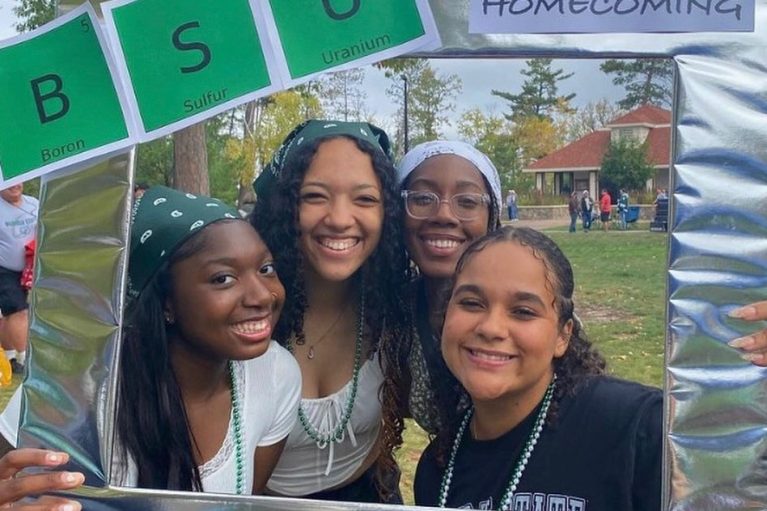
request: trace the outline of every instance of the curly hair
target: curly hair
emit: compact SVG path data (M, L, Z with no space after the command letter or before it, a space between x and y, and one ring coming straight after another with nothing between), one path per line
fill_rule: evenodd
M558 316L559 327L563 328L569 320L573 325L567 349L563 356L553 360L554 371L557 377L557 384L547 419L551 422L556 420L558 405L566 395L574 395L582 383L591 377L605 373L606 361L590 342L574 309L573 295L574 291L574 279L572 267L568 259L554 241L544 234L531 228L505 226L474 241L466 250L458 261L451 285L451 294L460 273L471 261L475 255L491 245L502 243L516 243L529 249L535 257L541 261L545 268L546 284L554 297L554 306ZM447 426L438 436L438 460L443 464L457 431L459 411L453 408L442 410L441 421ZM464 399L468 399L468 393L459 383L455 391Z
M358 286L362 286L366 304L365 323L374 349L381 351L380 361L384 369L398 361L390 359L391 346L404 341L408 335L410 322L405 296L409 273L401 228L402 206L396 181L396 174L391 162L382 152L367 141L341 135L333 135L315 139L305 144L287 161L269 193L257 198L250 220L272 251L279 276L286 289L287 299L279 322L275 330L275 339L286 347L291 337L302 333L307 301L304 276L305 262L300 246L299 213L300 187L318 149L322 143L335 138L344 137L354 142L359 150L370 156L375 175L380 181L382 188L384 216L380 241L355 278ZM402 432L404 428L403 407L395 383L386 378L380 392L383 410L382 451L378 461L378 475L376 483L383 499L396 490L385 485L384 472L396 470L393 452L402 442Z

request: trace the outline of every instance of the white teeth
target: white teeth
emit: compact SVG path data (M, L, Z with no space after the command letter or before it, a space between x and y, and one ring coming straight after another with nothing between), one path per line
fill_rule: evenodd
M460 242L456 240L450 239L427 239L426 243L437 248L444 249L455 248L459 246Z
M358 243L358 239L354 238L350 238L341 240L337 239L322 239L321 242L322 245L332 250L340 251L347 250L353 247Z
M511 355L507 355L493 354L471 350L470 349L471 354L476 357L482 359L490 361L507 361L513 358Z
M249 321L236 324L233 328L238 332L246 334L253 334L261 332L269 328L269 320L259 320L257 321Z

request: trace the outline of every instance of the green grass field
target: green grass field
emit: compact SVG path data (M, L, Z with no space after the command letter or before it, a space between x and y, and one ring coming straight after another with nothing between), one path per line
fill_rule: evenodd
M637 230L627 232L612 232L568 233L563 229L555 229L547 232L561 247L573 265L576 283L575 310L582 320L591 339L608 360L610 371L617 376L661 387L663 374L666 248L667 235ZM398 453L398 459L403 472L401 486L406 503L412 503L412 483L418 459L428 440L424 432L412 422L408 420L404 444ZM4 406L21 378L17 376L10 387L0 388L0 406Z

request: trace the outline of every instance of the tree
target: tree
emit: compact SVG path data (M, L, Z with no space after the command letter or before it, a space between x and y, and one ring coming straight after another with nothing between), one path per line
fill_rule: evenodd
M639 190L644 188L646 181L654 175L654 168L648 160L646 143L640 143L632 138L622 137L611 142L603 159L600 171L600 181L603 187L613 190L619 188L627 190Z
M455 110L454 99L462 89L462 82L456 74L440 74L434 70L427 59L401 59L394 68L387 68L384 63L385 74L392 82L386 93L395 103L401 105L397 116L396 147L403 147L404 133L404 83L408 85L408 133L411 146L423 141L436 139L442 136L442 128L448 121L448 112ZM395 73L392 69L397 69L400 73Z
M347 121L363 121L368 117L365 102L367 94L362 87L365 75L362 69L358 68L329 74L319 80L319 95L325 115L329 118Z
M630 110L645 104L652 104L657 106L666 107L670 106L672 102L673 64L670 59L654 59L616 60L607 60L600 65L601 71L608 75L614 75L612 79L613 84L625 87L626 96L617 103L623 110Z
M231 186L238 190L237 204L241 207L250 199L252 183L257 174L267 163L286 136L296 125L309 118L315 118L323 115L319 99L305 90L292 89L274 94L268 98L263 98L245 107L244 124L242 130L232 136L227 136L223 149L223 164L235 178Z
M563 116L562 122L564 127L564 135L566 143L574 141L607 125L610 121L614 120L625 113L622 109L615 105L605 98L603 98L595 103L591 102L584 106L576 109L568 115Z
M511 113L506 115L507 119L514 121L530 117L536 117L553 121L554 113L559 110L567 110L570 102L576 94L558 95L558 83L571 77L574 73L564 74L564 69L551 70L552 58L537 58L526 61L527 68L521 73L529 78L524 81L521 93L517 94L495 90L491 93L510 102Z
M173 188L195 194L209 195L210 191L208 175L208 159L205 126L205 121L188 127L173 134L174 158L173 172L171 181Z
M19 21L13 26L18 32L26 32L37 28L54 19L57 0L17 0L17 5L12 8Z
M495 165L501 178L502 189L523 189L520 172L521 166L518 155L519 149L513 136L513 125L501 115L487 114L476 108L464 112L458 123L458 132L465 140L487 155Z

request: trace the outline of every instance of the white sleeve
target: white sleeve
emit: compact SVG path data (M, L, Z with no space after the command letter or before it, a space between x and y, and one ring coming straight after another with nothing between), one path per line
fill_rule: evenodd
M284 348L275 343L274 370L273 374L274 388L273 399L275 400L274 415L270 425L258 443L258 446L267 446L275 444L284 439L292 430L297 419L299 405L301 397L302 384L300 368L294 357Z
M0 433L14 448L17 444L18 429L20 419L22 388L18 387L0 416Z

